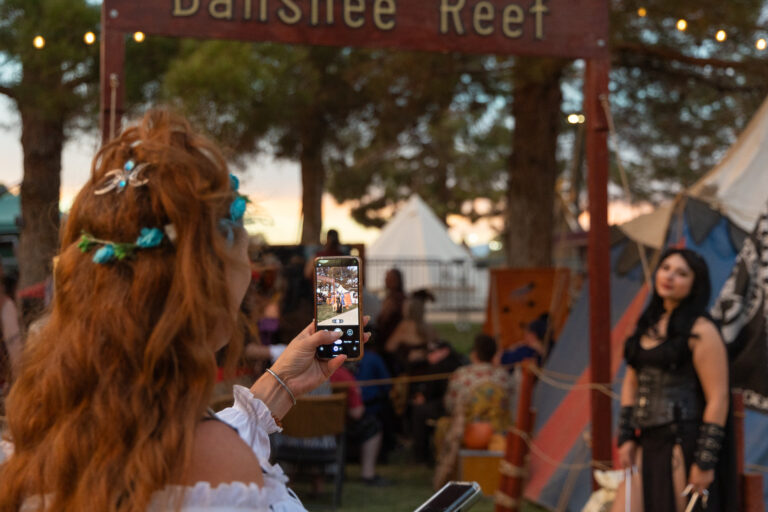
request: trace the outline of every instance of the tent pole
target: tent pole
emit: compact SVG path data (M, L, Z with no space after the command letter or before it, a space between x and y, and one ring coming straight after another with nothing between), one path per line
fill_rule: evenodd
M108 16L119 16L118 10L110 8L110 2L105 0L102 7L101 20L100 67L100 123L102 135L102 144L108 142L112 137L120 132L121 120L124 110L125 81L124 76L125 44L124 33L109 27Z
M607 57L587 60L584 91L586 123L586 151L588 170L588 183L590 228L588 236L588 254L590 321L590 379L593 384L611 386L610 355L610 262L609 229L607 221L607 193L609 158L607 142L608 126L604 111L601 107L601 98L607 98L610 63ZM593 463L598 467L611 465L612 453L611 412L611 398L594 388L591 392L591 431ZM597 488L596 481L592 485Z

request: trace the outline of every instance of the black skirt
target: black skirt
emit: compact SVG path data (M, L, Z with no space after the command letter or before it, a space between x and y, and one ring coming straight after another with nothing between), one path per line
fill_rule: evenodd
M679 444L682 449L685 465L686 480L689 476L690 468L693 463L698 435L699 422L682 422L680 423L645 429L641 432L639 444L642 449L642 473L644 508L646 512L676 512L673 480L672 457L674 445ZM709 489L709 497L707 509L703 509L700 503L693 509L698 512L727 512L738 510L737 480L736 469L732 444L733 436L726 434L726 442L720 455L720 459L715 471L715 478ZM729 421L726 427L727 434L732 432Z

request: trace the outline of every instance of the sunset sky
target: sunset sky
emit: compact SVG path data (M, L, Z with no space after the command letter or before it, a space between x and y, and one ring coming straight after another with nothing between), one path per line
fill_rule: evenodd
M245 170L236 172L241 179L241 190L251 198L257 222L249 227L249 231L262 233L270 244L290 244L299 242L301 223L301 192L299 166L293 162L264 157L254 161ZM0 182L12 188L22 182L22 155L20 141L20 121L7 98L0 95ZM65 146L62 175L61 208L66 210L89 175L92 156L96 150L98 142L96 137L86 137L79 140L72 140ZM326 194L323 203L324 221L323 230L334 228L340 231L343 243L372 243L377 237L380 230L361 226L350 218L348 206L336 202L330 195ZM461 216L450 216L448 220L450 236L457 242L466 241L470 246L485 244L493 238L502 224L501 219L490 219L471 224ZM612 223L625 221L651 208L629 208L621 204L612 204L609 213L609 219ZM583 225L588 225L588 218L579 218Z

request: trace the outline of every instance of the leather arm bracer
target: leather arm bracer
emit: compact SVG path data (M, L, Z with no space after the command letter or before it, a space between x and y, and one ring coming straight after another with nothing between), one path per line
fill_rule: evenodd
M618 427L618 439L617 443L619 447L627 441L637 441L636 429L634 423L634 406L622 406L620 411Z
M725 430L722 426L712 423L704 423L700 425L696 451L694 457L694 461L700 469L706 471L714 468L718 462L725 435Z

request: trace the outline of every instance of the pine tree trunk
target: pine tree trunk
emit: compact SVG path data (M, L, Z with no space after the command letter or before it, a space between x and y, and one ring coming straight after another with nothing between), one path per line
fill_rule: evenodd
M305 129L302 135L302 146L300 158L302 185L302 212L303 216L301 241L301 245L320 245L320 237L322 225L322 197L324 188L325 174L322 158L322 152L323 144L321 127L313 119L305 123Z
M550 266L552 262L555 186L558 169L556 159L556 146L561 113L561 96L560 81L566 61L551 59L518 58L515 67L513 109L515 124L512 153L510 159L506 215L506 260L509 267Z
M56 254L59 243L59 201L61 174L61 159L64 141L64 124L62 120L48 118L34 106L28 107L19 105L22 123L21 144L22 142L24 175L21 187L21 208L22 226L18 251L20 271L19 289L44 281L52 271L52 258Z

